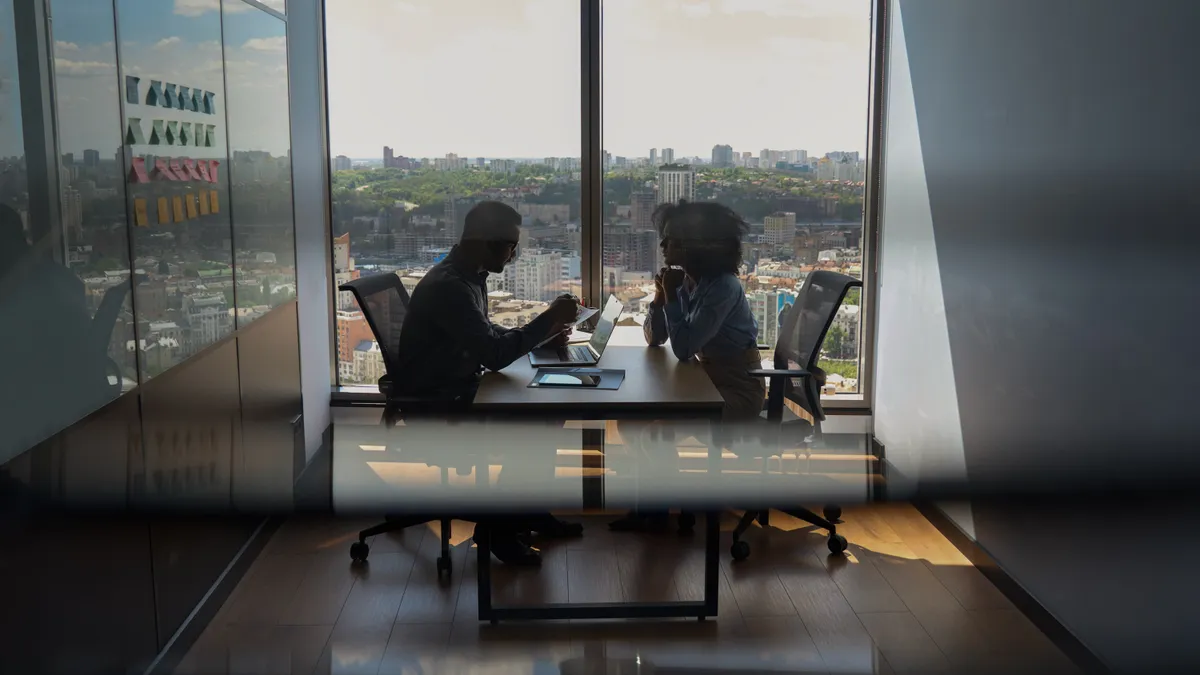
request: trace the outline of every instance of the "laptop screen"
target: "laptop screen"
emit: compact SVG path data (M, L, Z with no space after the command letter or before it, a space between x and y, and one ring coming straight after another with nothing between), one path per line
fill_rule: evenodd
M598 355L603 352L611 336L622 311L622 302L611 294L601 314L590 341L592 347Z

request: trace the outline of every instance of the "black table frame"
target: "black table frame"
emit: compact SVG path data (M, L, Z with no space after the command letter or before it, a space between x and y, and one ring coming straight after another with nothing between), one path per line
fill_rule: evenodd
M539 621L573 619L612 619L695 618L702 621L717 616L720 573L720 522L722 510L706 510L704 514L705 547L704 556L704 595L701 600L654 602L555 603L536 605L517 605L495 606L492 600L491 565L491 547L487 537L475 542L477 550L478 619L495 625L500 621ZM495 419L509 417L516 419L534 417L586 421L636 419L680 419L716 423L720 420L721 404L710 406L669 404L654 407L654 412L647 412L646 407L632 408L627 406L593 407L584 412L572 407L559 408L553 404L527 412L515 407L476 406L471 412ZM583 429L584 448L594 447L603 450L604 429ZM710 447L710 463L713 469L719 470L720 450ZM589 483L584 479L585 501Z

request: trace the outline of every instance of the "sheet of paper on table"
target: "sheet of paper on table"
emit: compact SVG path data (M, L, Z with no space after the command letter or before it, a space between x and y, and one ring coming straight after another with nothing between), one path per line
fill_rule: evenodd
M571 334L572 338L580 333L575 330L578 326L589 319L596 314L599 310L595 308L581 308L572 327L573 329ZM554 339L558 335L552 335L536 345L534 348L539 348Z

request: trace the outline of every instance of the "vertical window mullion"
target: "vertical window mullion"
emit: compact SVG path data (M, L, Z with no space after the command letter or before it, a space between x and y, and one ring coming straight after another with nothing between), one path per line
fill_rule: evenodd
M602 306L602 252L601 236L603 207L602 203L603 187L603 154L601 146L601 72L600 52L601 18L600 0L581 0L581 208L580 212L581 232L581 275L582 297L593 306Z

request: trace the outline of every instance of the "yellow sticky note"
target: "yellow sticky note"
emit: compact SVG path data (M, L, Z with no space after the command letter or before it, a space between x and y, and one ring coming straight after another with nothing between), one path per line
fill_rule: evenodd
M185 196L186 207L188 220L198 217L196 202L196 195L190 193Z
M135 214L135 222L137 227L144 227L148 226L148 217L146 200L142 198L137 198L134 200Z
M184 219L184 210L182 196L173 196L173 206L174 222L182 222Z
M209 200L205 192L201 192L198 199L199 205L199 211L200 215L210 215L210 209Z
M157 205L158 207L158 224L166 224L170 222L170 215L168 201L167 197L159 197Z
M219 207L218 194L216 190L214 190L209 192L210 208L211 213L219 213Z

